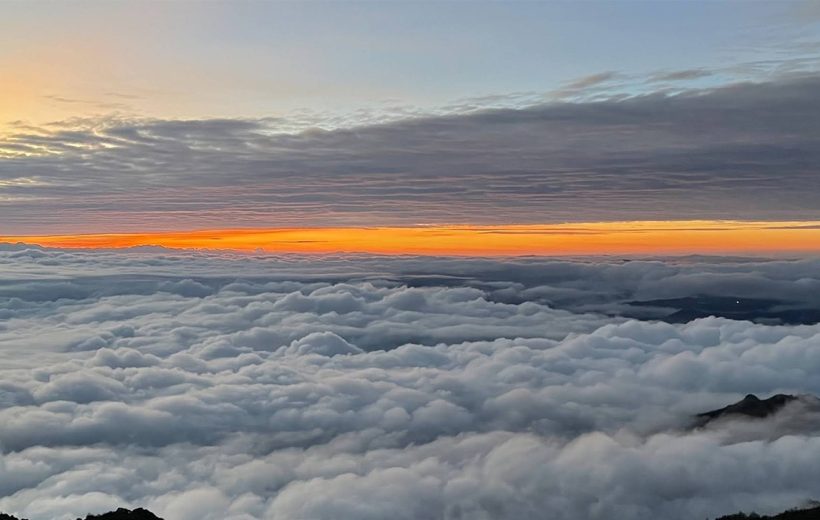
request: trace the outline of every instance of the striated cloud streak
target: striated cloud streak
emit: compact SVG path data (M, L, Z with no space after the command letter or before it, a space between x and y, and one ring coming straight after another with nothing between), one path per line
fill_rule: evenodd
M215 120L181 121L104 119L40 128L23 128L0 142L0 231L3 235L88 233L180 229L218 229L242 227L288 227L441 224L518 224L573 221L697 219L772 220L817 220L820 182L815 166L820 158L820 82L816 76L787 76L765 83L742 83L706 90L689 90L675 94L656 93L601 101L560 103L423 118L332 131L310 130L295 134L275 134L269 120Z

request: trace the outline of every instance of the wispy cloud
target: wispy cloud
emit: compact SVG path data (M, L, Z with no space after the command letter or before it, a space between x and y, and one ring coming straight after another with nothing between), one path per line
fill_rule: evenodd
M715 71L704 69L685 69L683 70L661 72L651 75L650 80L656 82L685 81L709 77L715 74Z

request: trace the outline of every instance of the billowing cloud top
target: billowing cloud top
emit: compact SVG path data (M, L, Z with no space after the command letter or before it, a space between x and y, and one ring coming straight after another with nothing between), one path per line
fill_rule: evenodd
M277 134L275 120L128 120L113 118L37 128L22 127L0 145L0 210L3 235L172 229L440 223L506 224L566 221L695 219L820 220L820 178L815 170L820 158L820 79L815 76L790 76L764 83L743 83L705 90L661 91L632 97L561 103L429 117L354 128Z
M726 405L749 393L820 394L819 324L811 320L791 325L753 313L747 303L766 300L772 309L818 308L820 265L817 260L784 261L699 257L634 261L519 259L513 261L345 256L314 258L241 256L172 252L66 252L4 245L0 261L0 509L36 520L63 520L120 506L144 506L171 520L461 518L512 519L548 516L557 519L693 519L744 510L778 511L815 498L820 480L818 418L795 403L770 420L721 424L688 430L692 414ZM660 300L730 297L749 312L744 319L709 317L679 324L652 320L666 315Z

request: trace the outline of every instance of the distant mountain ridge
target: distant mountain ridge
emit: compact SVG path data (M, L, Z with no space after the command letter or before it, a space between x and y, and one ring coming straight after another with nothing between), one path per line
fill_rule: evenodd
M98 515L87 515L84 520L164 520L162 518L158 517L146 509L141 508L137 508L133 510L129 510L124 508L119 508L115 511L109 512ZM28 520L24 518L20 519L11 515L0 513L0 520ZM76 520L83 520L79 518Z
M762 323L803 324L812 324L820 322L820 310L810 304L772 299L706 295L701 294L676 298L658 299L624 302L632 308L647 308L666 309L665 313L656 318L671 323L686 323L696 319L714 316L737 320L747 320ZM629 311L624 315L631 315Z
M717 518L716 520L816 520L820 519L820 506L815 506L804 509L795 509L786 511L772 516L764 515L738 513Z

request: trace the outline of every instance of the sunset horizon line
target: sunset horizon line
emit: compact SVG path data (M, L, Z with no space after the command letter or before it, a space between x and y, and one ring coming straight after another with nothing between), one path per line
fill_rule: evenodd
M1 243L22 243L45 247L73 249L123 249L141 247L249 252L317 254L348 253L389 254L426 254L456 256L580 255L730 253L820 253L820 221L722 220L635 220L627 221L573 222L528 224L422 224L402 226L356 226L224 228L130 232L22 235L0 235Z

